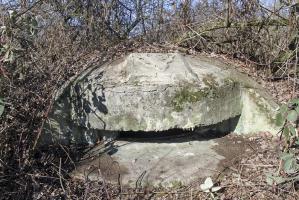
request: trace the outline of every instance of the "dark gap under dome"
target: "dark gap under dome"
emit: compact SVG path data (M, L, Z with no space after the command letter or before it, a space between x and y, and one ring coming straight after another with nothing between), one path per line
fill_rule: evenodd
M190 140L205 140L222 137L234 131L236 126L241 115L225 120L219 123L208 126L196 127L193 129L186 129L174 128L169 130L163 131L119 131L117 139L125 141L134 141L155 142L165 142L169 141L172 142L177 139L182 142Z

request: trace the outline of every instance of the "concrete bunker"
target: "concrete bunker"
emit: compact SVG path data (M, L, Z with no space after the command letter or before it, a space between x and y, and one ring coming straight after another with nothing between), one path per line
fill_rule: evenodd
M224 157L213 149L219 143L218 139L229 133L246 134L266 131L275 134L279 128L274 124L277 105L258 84L232 67L214 59L202 56L193 56L176 53L133 53L118 60L88 69L63 87L58 93L49 120L46 124L40 144L60 143L81 145L88 144L92 146L96 145L101 138L105 140L104 144L95 146L91 151L86 154L87 157L74 174L74 177L81 177L86 175L87 166L98 166L102 159L107 160L101 166L110 170L111 166L117 165L118 173L114 173L118 181L120 173L125 184L130 184L143 176L141 183L146 184L167 184L181 180L192 181L189 177L208 176L212 174L211 169L217 170L217 166ZM92 155L103 155L94 160L87 159ZM107 177L115 177L109 171ZM92 177L98 179L100 174L96 174ZM209 168L208 172L201 169Z

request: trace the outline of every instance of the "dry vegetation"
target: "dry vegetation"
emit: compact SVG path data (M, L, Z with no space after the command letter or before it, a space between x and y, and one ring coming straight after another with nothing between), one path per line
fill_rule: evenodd
M67 174L73 167L73 161L80 150L74 147L55 147L45 150L36 150L35 145L51 107L55 91L68 79L95 63L101 63L132 51L166 52L173 51L181 51L192 54L198 52L221 56L238 64L242 70L254 77L270 90L278 101L286 101L298 95L299 76L298 61L298 16L299 6L297 2L290 0L277 1L275 8L264 7L258 0L183 0L179 1L167 0L108 0L104 1L88 0L49 0L19 1L3 1L0 5L0 97L5 103L4 113L0 117L0 199L109 199L119 197L134 199L155 198L185 198L204 199L209 197L187 188L169 190L139 188L123 191L117 186L111 186L107 183L77 182L70 180ZM263 198L268 199L298 199L295 185L267 186L263 180L259 178L260 168L256 168L244 175L240 170L242 160L233 165L235 176L240 176L240 180L250 183L249 186L227 179L223 180L224 188L222 192L223 199L259 199ZM255 159L257 155L266 156L258 162L268 162L272 151L257 151L254 157L244 159ZM278 166L279 159L275 159L275 153L271 165ZM256 174L256 178L248 177L250 173Z

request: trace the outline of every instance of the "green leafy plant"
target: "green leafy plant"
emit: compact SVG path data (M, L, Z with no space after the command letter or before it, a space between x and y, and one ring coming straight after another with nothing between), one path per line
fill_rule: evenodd
M288 152L284 152L283 154L282 152L281 158L283 162L282 166L285 173L291 175L291 174L295 174L299 169L299 165L297 164L297 160L295 154L291 152L287 153Z
M281 161L279 168L276 174L266 174L266 182L270 185L277 185L285 183L291 181L295 181L299 180L299 176L298 174L299 168L299 164L297 163L297 159L291 148L295 144L299 144L297 125L299 114L299 99L293 99L288 104L284 104L280 107L279 112L276 117L276 124L282 128L281 132L284 137L286 141L286 145L283 152L280 157ZM283 176L281 175L281 171L285 172Z
M284 170L285 176L283 176L279 175L279 171L281 170L278 171L278 175L269 174L266 174L266 182L270 185L277 185L285 183L291 181L298 181L299 179L298 170L299 172L299 165L297 162L297 160L295 154L291 152L283 152L281 156L281 164L280 169Z
M298 120L299 114L299 99L293 99L287 104L283 104L280 108L276 118L276 123L278 126L282 126L282 132L288 144L291 144L293 140L294 141L298 144L299 144L298 139L298 135L296 127L296 121Z

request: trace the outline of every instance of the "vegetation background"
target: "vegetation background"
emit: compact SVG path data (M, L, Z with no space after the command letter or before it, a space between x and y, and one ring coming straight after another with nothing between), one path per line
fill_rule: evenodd
M73 161L79 148L58 146L43 151L36 150L35 146L51 108L55 91L69 78L79 73L92 64L107 61L132 51L162 52L179 51L190 54L197 52L220 55L241 62L269 85L274 85L275 90L281 90L280 95L275 96L278 101L286 101L298 95L299 75L298 64L299 2L294 0L172 0L5 0L0 2L0 194L0 199L71 199L87 199L86 194L91 190L87 183L77 183L68 179L67 172L73 168ZM96 185L102 193L101 199L109 198L119 191L112 188L110 194L104 184Z

